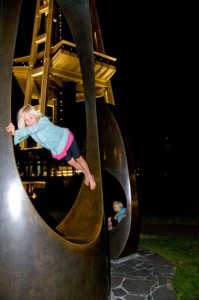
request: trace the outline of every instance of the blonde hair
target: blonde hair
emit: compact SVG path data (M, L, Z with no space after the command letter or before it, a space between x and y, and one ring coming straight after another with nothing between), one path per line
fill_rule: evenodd
M41 112L36 110L32 105L29 104L24 106L20 109L19 110L17 114L17 118L18 128L23 128L27 125L25 125L24 117L24 113L28 113L27 112L31 114L38 120L42 117L42 116Z
M113 205L117 205L120 209L123 208L123 203L120 201L115 201L114 200Z

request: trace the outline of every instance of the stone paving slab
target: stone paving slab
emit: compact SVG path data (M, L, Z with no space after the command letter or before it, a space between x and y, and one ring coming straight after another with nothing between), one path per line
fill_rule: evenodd
M171 262L150 250L139 248L137 252L129 256L115 260L111 260L111 300L175 300L176 298L175 294L170 284L170 280L174 274L174 268Z

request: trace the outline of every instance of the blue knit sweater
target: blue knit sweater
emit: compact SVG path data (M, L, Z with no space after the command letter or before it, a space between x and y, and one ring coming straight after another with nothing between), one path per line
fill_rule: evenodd
M29 127L20 128L15 131L14 142L15 145L21 142L26 139L30 136L39 144L43 147L49 150L50 150L53 155L57 155L61 153L66 145L68 139L69 129L67 128L63 128L53 124L47 117L43 117L41 118L40 118L37 124Z
M123 208L120 209L117 213L117 219L118 223L122 220L124 213L125 215L126 210L127 209L123 207Z

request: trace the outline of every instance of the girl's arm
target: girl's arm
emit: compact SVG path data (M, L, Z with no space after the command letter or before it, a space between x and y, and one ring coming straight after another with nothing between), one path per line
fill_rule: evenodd
M39 132L48 127L50 123L49 119L46 117L42 117L38 122L36 125L34 125L27 127L22 128L15 130L14 143L17 144L26 139L31 135Z
M14 137L14 143L15 145L18 144L29 137L31 135L40 131L44 129L48 126L50 122L48 118L46 117L42 117L38 122L37 124L29 127L25 127L20 129L15 130L15 126L11 122L6 128L6 129L9 133L10 131Z

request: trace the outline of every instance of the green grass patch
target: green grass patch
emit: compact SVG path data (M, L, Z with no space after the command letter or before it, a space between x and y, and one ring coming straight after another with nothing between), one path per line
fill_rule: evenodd
M159 236L141 235L140 240L139 247L149 249L170 260L174 266L175 270L175 274L171 280L171 284L176 294L176 300L199 300L199 239L195 237Z

